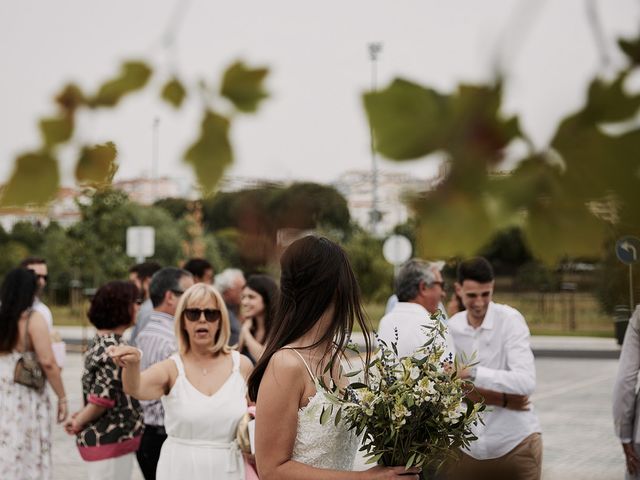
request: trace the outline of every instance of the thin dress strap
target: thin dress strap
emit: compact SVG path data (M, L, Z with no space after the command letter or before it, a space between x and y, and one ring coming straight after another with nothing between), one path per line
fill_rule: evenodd
M183 364L179 354L177 353L176 353L172 355L171 354L170 359L173 360L176 365L178 372L179 376L183 376L186 377Z
M291 347L282 347L282 349L288 349L294 351L300 358L304 364L310 376L314 383L316 382L316 378L313 374L308 364L304 358L295 348Z
M231 351L232 359L232 373L237 372L239 371L240 365L240 354L237 350L233 350Z

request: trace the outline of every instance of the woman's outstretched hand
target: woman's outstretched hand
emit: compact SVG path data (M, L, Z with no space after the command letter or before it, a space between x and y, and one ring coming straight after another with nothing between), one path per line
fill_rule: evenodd
M365 474L360 478L368 480L418 480L421 469L417 467L413 467L407 470L404 466L395 467L391 467L377 466L360 473Z
M107 347L106 353L113 359L117 366L125 368L125 367L138 366L142 356L142 352L137 348L126 345L120 345Z

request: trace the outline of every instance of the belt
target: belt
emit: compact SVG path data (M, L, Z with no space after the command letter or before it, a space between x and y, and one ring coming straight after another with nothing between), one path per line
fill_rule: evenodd
M216 442L198 439L186 439L172 436L168 436L167 441L187 446L211 449L228 450L226 472L234 472L238 470L240 465L240 460L241 454L236 441L228 442Z

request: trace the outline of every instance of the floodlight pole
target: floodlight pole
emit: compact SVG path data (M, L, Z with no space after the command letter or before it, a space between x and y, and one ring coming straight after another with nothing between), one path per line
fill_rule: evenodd
M378 197L378 165L373 128L370 125L370 141L372 164L372 207L370 213L370 218L371 232L375 237L378 233L378 225L380 218L380 213L378 207L379 202ZM373 42L368 44L368 48L371 62L371 87L374 93L377 89L377 62L379 53L382 51L382 43L378 42Z
M159 152L159 134L160 118L156 116L153 120L152 127L152 163L151 176L152 184L153 202L157 201L157 186L158 174Z

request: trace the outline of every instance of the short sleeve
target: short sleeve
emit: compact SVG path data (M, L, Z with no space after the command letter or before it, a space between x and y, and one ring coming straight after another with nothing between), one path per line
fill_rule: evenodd
M111 408L115 406L116 400L118 377L118 368L110 358L106 359L103 357L93 363L92 367L93 371L93 382L89 389L87 399L88 402L107 408Z

